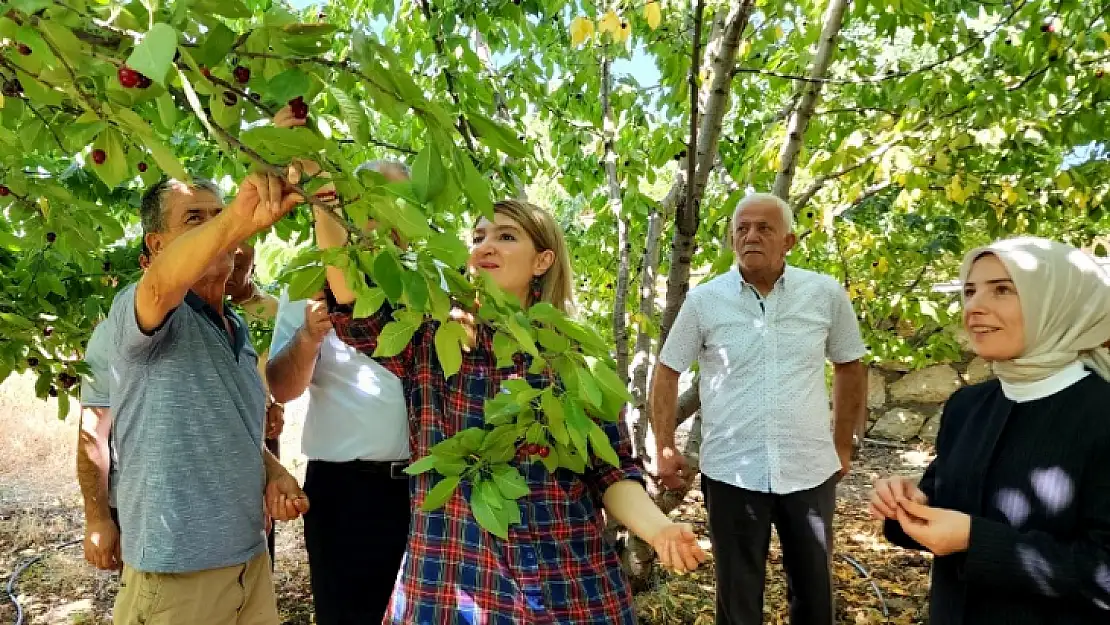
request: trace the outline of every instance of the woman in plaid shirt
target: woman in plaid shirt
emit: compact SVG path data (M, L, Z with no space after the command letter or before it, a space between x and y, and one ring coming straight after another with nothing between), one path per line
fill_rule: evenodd
M632 457L628 429L621 422L601 424L620 460L619 469L593 458L582 475L561 467L552 474L539 461L516 460L532 493L518 501L522 522L510 527L507 541L486 532L474 518L467 503L468 484L464 481L442 508L427 512L420 509L429 491L443 478L432 471L411 478L412 512L410 536L405 559L384 623L435 625L464 622L469 625L564 624L635 624L630 588L613 545L604 539L603 509L655 548L664 565L681 572L695 568L705 557L689 525L672 523L654 504L645 491L641 467ZM484 427L483 402L494 396L504 379L524 378L536 389L550 384L552 374L528 375L531 357L517 353L511 366L498 369L492 346L493 328L477 324L458 374L446 379L440 366L434 343L435 322L426 321L399 355L377 359L403 382L410 419L410 439L415 458L425 457L432 446L469 427ZM572 275L562 231L547 212L526 202L502 201L495 206L495 221L481 220L475 228L469 266L488 272L497 285L523 302L545 301L566 312L570 304ZM341 339L370 355L376 349L381 328L393 318L389 304L364 319L353 319L350 305L355 296L338 268L328 267L329 299L335 331ZM318 247L343 246L347 233L329 215L316 209Z

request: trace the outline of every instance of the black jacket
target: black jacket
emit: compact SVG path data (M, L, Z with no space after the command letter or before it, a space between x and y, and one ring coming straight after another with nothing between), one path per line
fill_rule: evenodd
M1076 384L1049 397L1019 405L1005 398L998 380L960 389L946 403L937 442L937 454L919 484L932 506L962 511L973 517L968 551L936 559L933 566L929 625L1110 624L1110 384L1093 373ZM904 533L897 521L885 523L887 539L905 548L924 549Z

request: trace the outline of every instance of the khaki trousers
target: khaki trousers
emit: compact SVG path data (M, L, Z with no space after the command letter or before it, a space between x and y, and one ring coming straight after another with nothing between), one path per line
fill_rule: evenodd
M279 621L268 553L264 552L244 564L189 573L153 573L139 571L125 565L114 607L113 622L117 625L277 625Z

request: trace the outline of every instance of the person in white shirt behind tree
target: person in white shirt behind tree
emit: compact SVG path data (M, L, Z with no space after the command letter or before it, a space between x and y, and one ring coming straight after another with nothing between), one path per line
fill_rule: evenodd
M313 505L303 521L317 624L321 625L357 625L382 621L405 550L409 531L409 498L408 475L403 472L410 455L407 413L400 380L372 359L339 340L332 328L323 299L290 301L286 292L280 299L267 369L267 378L276 402L288 402L308 392L309 400L302 438L302 451L309 459L304 488ZM407 166L393 161L376 161L359 167L375 170L392 183L409 179ZM284 108L277 122L288 117Z
M732 242L739 267L690 290L667 338L655 370L650 401L658 451L658 473L665 488L678 488L693 479L680 452L675 449L676 403L680 373L699 363L702 422L701 470L717 572L717 625L749 625L761 623L766 562L772 524L779 534L788 582L791 624L830 625L835 621L831 566L836 483L849 471L855 430L865 416L866 372L861 360L866 351L849 297L833 277L786 265L786 255L796 242L791 207L775 195L751 194L737 204L732 221ZM834 428L829 421L829 397L825 379L826 358L834 364Z

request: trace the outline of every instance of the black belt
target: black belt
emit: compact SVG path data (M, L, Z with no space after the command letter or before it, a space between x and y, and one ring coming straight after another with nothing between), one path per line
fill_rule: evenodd
M403 471L409 464L408 460L388 461L356 460L343 462L336 462L317 460L312 462L333 466L338 469L345 469L369 475L386 476L392 479L407 480L410 476Z

